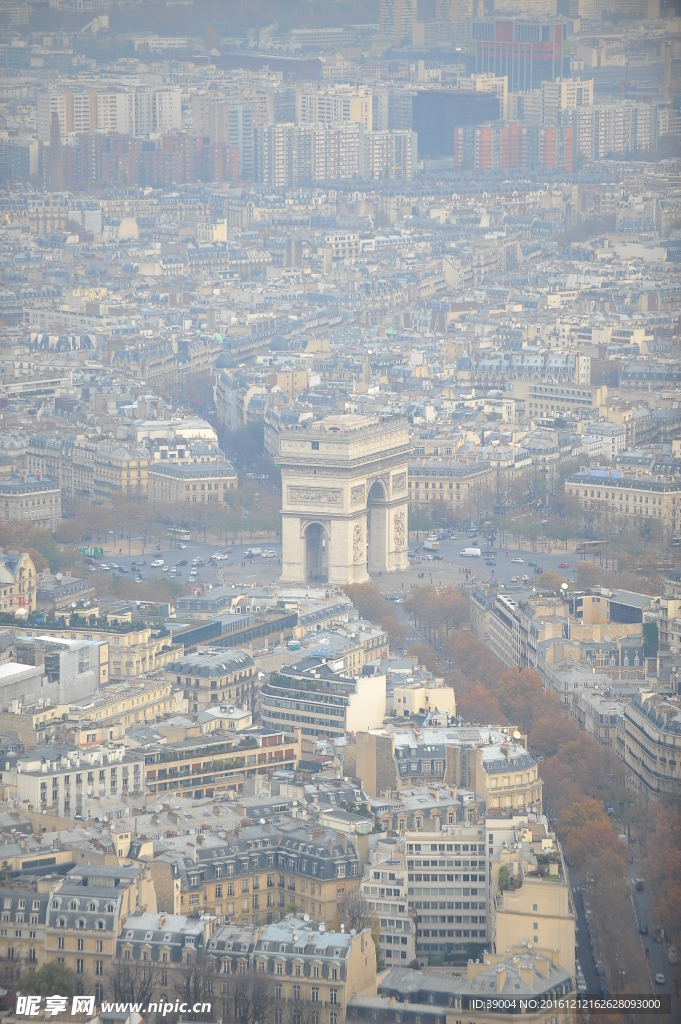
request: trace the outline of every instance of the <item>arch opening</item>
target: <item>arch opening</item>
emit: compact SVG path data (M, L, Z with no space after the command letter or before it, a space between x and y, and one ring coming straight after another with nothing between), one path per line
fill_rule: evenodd
M388 511L386 507L386 493L383 482L376 480L369 490L367 498L367 568L370 573L380 572L387 568L387 521Z
M310 523L305 531L305 579L310 582L323 583L328 583L328 539L324 527L319 523Z

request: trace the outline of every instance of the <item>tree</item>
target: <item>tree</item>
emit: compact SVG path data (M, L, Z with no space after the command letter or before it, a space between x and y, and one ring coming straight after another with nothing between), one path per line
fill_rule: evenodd
M371 911L368 903L359 889L347 894L342 901L340 914L341 920L348 931L354 930L359 932L366 927L371 918Z
M223 989L222 1022L230 1021L234 1024L265 1024L272 1019L272 1010L273 994L271 981L267 975L250 970L239 973L230 977L226 985L227 991Z
M25 988L30 994L44 996L59 995L71 1000L75 991L75 979L72 971L63 964L52 959L36 970L30 970L25 977Z
M158 965L150 960L144 961L117 957L112 962L109 972L109 977L114 999L120 1002L140 1003L147 1006L155 990L158 977Z
M215 1008L213 999L214 977L216 970L215 958L207 955L204 951L199 951L187 955L187 959L177 977L176 991L186 1002L194 1005L209 1006L210 1010L192 1011L193 1020L210 1021L215 1019Z
M657 622L645 622L642 627L644 654L647 657L653 657L657 655L659 646L659 636Z

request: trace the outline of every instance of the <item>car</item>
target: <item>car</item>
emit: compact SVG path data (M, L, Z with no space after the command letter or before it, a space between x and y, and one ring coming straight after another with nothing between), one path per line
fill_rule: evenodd
M517 578L516 576L512 576L510 582L515 583L517 582Z
M664 985L665 983L665 978L664 974L660 973L656 973L655 976L655 982L660 985Z
M560 562L558 566L559 569L568 569L570 565L566 562Z
M131 563L131 568L140 567L146 565L146 561L143 557L138 559L134 559Z
M110 567L107 563L102 563L99 567L102 570L110 571Z
M524 574L522 577L523 582L525 582L529 580L530 578L529 576Z
M638 930L640 935L648 935L649 933L649 929L648 925L640 925Z
M524 561L522 557L516 557L511 560L511 562L517 564L522 564L523 562Z
M177 562L177 566L179 567L183 567L187 565L188 564L186 559L182 559Z
M164 573L168 573L169 571L169 567L164 565L162 568L162 572Z
M496 566L496 560L494 559L486 559L486 560L485 564L491 566Z
M150 568L162 568L165 564L163 559L156 559L151 562Z
M177 575L175 571L171 570L168 573L168 579L175 579Z
M186 549L187 545L184 543L180 543L178 546L179 549L184 550Z
M109 563L109 565L110 569L114 570L118 570L119 569L119 565L116 563Z
M147 574L143 572L139 572L138 575L137 579L143 581L147 579Z
M528 560L528 566L533 567L537 566L537 562L533 560Z
M174 572L175 576L180 577L182 576L182 571L179 569L175 569Z
M128 574L130 570L126 567L122 565L120 566L119 567L119 572L126 574Z

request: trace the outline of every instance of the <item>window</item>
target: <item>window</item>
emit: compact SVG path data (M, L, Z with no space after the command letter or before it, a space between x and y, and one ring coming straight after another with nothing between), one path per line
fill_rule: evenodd
M338 1005L337 993L337 989L332 987L329 991L329 1003L332 1005Z
M77 959L76 964L76 973L81 976L84 972L84 959Z
M163 986L167 985L168 981L168 974L167 970L163 970L160 972L161 984Z
M103 975L103 961L98 959L95 963L95 975L99 976Z

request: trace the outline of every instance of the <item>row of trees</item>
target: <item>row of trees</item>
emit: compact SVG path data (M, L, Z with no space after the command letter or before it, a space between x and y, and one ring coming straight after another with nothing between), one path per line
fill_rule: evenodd
M486 644L477 639L467 628L432 628L438 597L424 587L410 599L410 606L418 611L426 643L415 645L409 651L452 684L456 692L458 713L469 722L515 725L528 734L528 745L534 756L542 755L541 773L544 786L544 808L555 825L573 869L595 882L591 895L594 915L612 991L648 991L649 979L641 946L637 937L628 877L629 850L619 842L611 819L604 811L605 804L614 804L624 828L630 829L646 861L645 874L649 879L655 921L663 926L674 945L681 943L681 884L678 871L678 851L681 847L681 809L674 805L645 805L625 783L625 768L613 749L602 745L582 731L572 718L565 715L553 696L543 690L538 674L532 670L505 669Z

